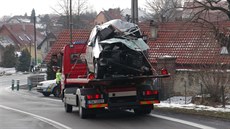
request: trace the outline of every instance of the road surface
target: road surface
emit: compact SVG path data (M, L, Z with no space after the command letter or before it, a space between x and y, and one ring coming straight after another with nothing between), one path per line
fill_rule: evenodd
M170 114L162 113L157 111L153 111L150 115L142 116L137 116L131 111L110 112L106 111L101 113L97 117L89 119L81 119L78 115L78 109L75 107L72 113L65 113L64 108L62 101L53 97L45 97L41 94L34 91L22 90L16 91L12 91L10 87L12 79L20 79L20 83L21 82L27 83L26 79L28 75L13 75L9 76L4 76L0 77L0 121L1 129L151 129L196 129L200 128L209 129L230 129L230 122L194 116L189 116L177 114Z

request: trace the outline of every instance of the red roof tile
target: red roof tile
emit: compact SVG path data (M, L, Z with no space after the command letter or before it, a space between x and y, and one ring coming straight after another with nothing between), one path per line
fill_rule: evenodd
M214 37L212 31L200 27L196 24L185 24L182 22L176 22L174 23L163 23L159 25L158 32L158 38L155 40L149 38L148 43L150 47L149 54L150 60L152 63L156 63L156 58L167 55L177 58L176 63L181 65L186 64L213 64L218 60L224 63L230 64L230 55L225 55L227 56L220 55L221 46L217 42ZM47 63L50 59L52 54L60 52L64 46L70 42L69 30L65 30L59 34L58 39L50 51L45 59ZM73 41L85 41L87 40L91 30L73 30ZM150 33L148 25L139 25L144 32L150 36ZM230 26L230 22L226 22L228 23L222 24L225 26Z
M17 24L7 24L3 25L3 28L7 28L8 31L13 35L17 42L19 46L28 45L32 42L33 44L34 40L34 25L29 23L19 23ZM36 31L36 38L38 45L44 38L44 37L40 32Z
M223 62L230 64L230 55L228 55L223 58L220 54L221 48L220 44L218 44L211 30L206 29L202 28L196 24L192 23L189 23L185 24L182 22L176 22L172 23L164 23L159 25L158 32L158 36L156 40L154 40L150 38L148 42L148 43L150 47L149 55L151 62L156 63L156 58L162 56L166 56L166 55L170 56L175 57L177 58L176 63L181 64L212 64L216 62L218 58L219 59ZM150 34L150 33L145 26L144 31ZM224 25L226 25L230 23L230 22L226 24Z
M45 59L45 62L49 62L51 58L52 54L56 54L60 52L61 52L62 48L67 44L70 43L70 34L69 30L63 30L58 36L57 40L47 55ZM91 30L77 29L78 30L73 30L73 42L79 42L79 41L83 42L87 41L88 38Z

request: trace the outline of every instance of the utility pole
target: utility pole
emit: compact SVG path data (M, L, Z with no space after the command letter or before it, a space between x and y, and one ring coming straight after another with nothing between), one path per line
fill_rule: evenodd
M37 49L36 36L36 16L34 8L32 11L33 16L34 28L34 43L35 57L35 63L34 61L35 64L33 65L37 65Z
M132 22L136 24L138 24L138 0L131 0L131 14Z
M73 29L73 25L72 12L72 0L70 0L70 26L69 24L70 28L70 44L74 43L73 42L73 37L72 35L73 31L72 33Z

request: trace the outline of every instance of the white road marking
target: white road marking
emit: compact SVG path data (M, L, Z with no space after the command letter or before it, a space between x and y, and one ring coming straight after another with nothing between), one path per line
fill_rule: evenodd
M204 125L192 122L183 120L170 117L153 114L151 114L149 115L155 117L159 118L164 119L175 122L184 124L195 127L202 129L217 129L215 128Z
M0 108L3 108L4 109L13 111L28 115L32 116L37 119L49 124L53 126L58 129L73 129L65 125L60 123L44 117L37 115L27 112L17 109L16 109L2 105L0 105Z

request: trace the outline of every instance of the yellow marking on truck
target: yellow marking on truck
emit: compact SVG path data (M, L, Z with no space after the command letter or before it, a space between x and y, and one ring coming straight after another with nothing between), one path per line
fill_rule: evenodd
M140 104L143 105L150 104L154 104L154 101L140 101Z
M87 106L89 107L87 108L98 108L107 107L109 105L107 104L91 104Z

